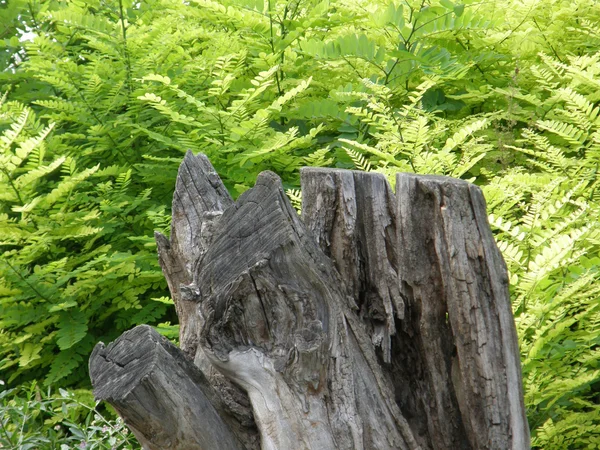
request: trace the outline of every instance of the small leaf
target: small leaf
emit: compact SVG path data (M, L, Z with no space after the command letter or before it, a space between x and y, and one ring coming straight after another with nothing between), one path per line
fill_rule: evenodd
M71 347L84 338L87 332L88 328L84 314L79 311L68 310L70 311L64 312L58 325L59 329L56 335L57 337L56 342L61 350L65 350Z
M21 356L19 360L19 366L22 368L26 367L33 361L40 358L39 354L42 348L42 344L34 344L28 343L24 345L21 351Z
M75 306L77 306L77 302L70 300L72 301L67 301L56 304L49 307L48 310L50 312L55 312L63 310L66 310Z

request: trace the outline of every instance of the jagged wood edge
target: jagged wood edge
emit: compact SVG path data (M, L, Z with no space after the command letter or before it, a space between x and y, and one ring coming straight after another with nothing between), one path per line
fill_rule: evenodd
M353 448L357 445L367 448L418 448L412 433L393 400L388 381L382 374L364 327L346 305L342 282L330 261L320 250L291 206L276 175L263 171L254 187L245 193L223 214L220 231L198 265L193 284L198 288L201 313L206 320L199 345L216 366L248 391L254 407L255 419L260 429L263 448L290 448L296 443L297 448ZM302 406L295 403L299 397L312 402L312 410L304 411L315 423L330 424L315 434L311 428L295 424L303 432L288 432L295 427L286 425L286 416ZM291 295L304 309L305 317L297 317L291 329L272 327L285 321ZM308 321L311 310L327 310L327 314L310 316L310 330L297 322ZM308 380L305 384L297 381L298 372ZM269 411L259 408L263 401L270 405ZM278 385L277 396L269 386ZM318 408L327 403L327 409Z
M193 273L198 263L212 241L217 230L224 210L231 206L234 202L208 158L202 154L195 155L188 150L179 168L173 196L171 230L170 239L156 231L155 236L157 244L159 261L170 290L179 320L180 332L179 346L187 354L202 371L213 388L219 392L229 411L236 416L242 425L248 427L250 433L257 433L249 400L246 394L215 369L198 349L199 332L203 325L203 318L197 314L196 299L197 294L193 282Z

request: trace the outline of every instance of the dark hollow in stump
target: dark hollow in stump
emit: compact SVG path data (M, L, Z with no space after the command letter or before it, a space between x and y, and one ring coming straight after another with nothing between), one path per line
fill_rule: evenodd
M529 432L525 415L517 338L510 304L506 267L488 226L484 197L475 185L446 177L397 174L395 194L382 174L332 169L302 169L302 219L290 205L278 177L269 171L259 175L256 185L234 203L205 155L187 154L180 168L173 203L173 218L170 240L157 232L159 258L180 319L180 350L148 327L135 327L106 348L100 342L90 358L90 374L96 398L111 402L146 449L248 449L278 450L437 449L529 449Z

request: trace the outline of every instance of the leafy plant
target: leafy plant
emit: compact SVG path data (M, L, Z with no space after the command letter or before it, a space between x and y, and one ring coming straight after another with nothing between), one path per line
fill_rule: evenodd
M54 124L46 125L37 120L32 110L19 104L4 102L0 107L0 120L10 123L0 137L0 328L0 367L1 371L12 370L7 382L35 377L50 384L60 380L73 383L86 378L85 361L96 342L101 339L112 340L119 332L139 323L154 322L165 315L167 305L163 302L150 300L164 291L164 282L158 269L154 252L141 245L136 255L118 248L135 249L136 243L127 237L137 228L139 234L155 225L156 217L136 213L143 207L149 208L149 190L132 196L130 189L130 172L114 167L101 170L98 165L80 169L74 157L55 155L48 143ZM142 295L150 296L149 301L141 301Z
M504 177L497 177L484 189L493 215L489 221L498 231L497 237L512 276L514 303L521 340L529 419L534 431L533 445L540 448L592 448L599 442L600 408L598 397L600 386L600 317L599 232L596 221L600 213L597 166L600 155L600 127L597 89L600 54L570 58L569 64L541 54L541 64L532 66L530 70L537 81L537 88L527 96L517 91L516 97L523 97L524 109L533 104L544 112L531 128L524 129L516 144L505 147L526 156L522 167L509 170Z
M35 449L44 450L57 449L64 450L73 448L90 449L130 450L140 448L121 419L109 414L101 414L88 391L66 391L61 389L59 394L53 394L51 390L42 391L34 382L29 385L0 392L0 447L8 449L22 450Z

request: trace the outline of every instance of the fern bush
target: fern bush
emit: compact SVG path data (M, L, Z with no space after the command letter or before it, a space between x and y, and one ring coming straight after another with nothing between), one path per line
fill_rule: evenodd
M85 365L90 351L99 339L113 339L119 332L139 323L154 322L165 315L167 307L163 302L151 300L164 292L164 283L158 269L154 249L145 247L146 241L136 241L128 238L156 226L150 213L149 190L134 194L130 188L130 172L112 166L101 170L98 165L80 169L75 158L55 153L49 143L55 125L39 121L32 110L19 104L4 101L0 106L0 121L8 124L0 137L0 326L0 371L10 370L9 383L36 377L50 384L60 380L68 384L78 382L86 377ZM130 249L140 250L134 255Z
M600 13L594 0L557 1L391 0L190 0L35 2L0 2L0 95L5 95L0 111L0 370L12 386L35 378L64 387L87 385L86 360L95 341L109 341L137 323L159 324L162 333L175 337L174 313L156 258L152 230L168 232L171 197L179 163L187 149L208 155L234 197L252 185L260 170L274 170L280 175L296 207L301 207L298 168L305 165L377 170L391 177L397 171L440 174L467 179L481 186L488 200L490 221L508 265L522 354L526 400L535 449L598 448L600 374L598 370L598 215L599 106L600 40L596 29Z
M600 53L569 57L567 63L543 54L539 65L532 65L530 70L538 88L528 93L516 92L523 100L523 112L533 105L543 111L540 118L522 132L516 143L505 148L526 157L522 168L511 168L504 177L497 177L485 189L490 207L494 215L489 219L498 232L497 236L512 276L513 296L521 342L529 419L534 432L533 445L540 448L593 448L600 443L600 404L597 399L600 388L600 272L598 219L600 215L599 188L597 170L600 153L600 133L598 84L600 80Z

